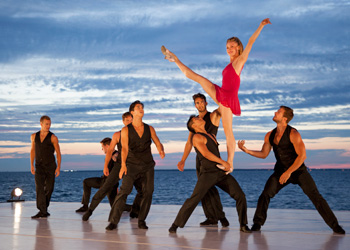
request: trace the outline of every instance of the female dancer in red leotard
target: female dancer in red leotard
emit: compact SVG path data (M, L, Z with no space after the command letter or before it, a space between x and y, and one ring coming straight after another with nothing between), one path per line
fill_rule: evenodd
M176 64L184 74L186 77L199 83L207 94L219 105L222 113L222 121L226 139L228 158L227 162L231 165L230 170L226 169L225 170L232 173L233 167L233 161L235 149L235 140L232 129L232 124L233 114L239 116L241 113L238 95L238 91L240 84L240 74L251 50L253 44L266 24L271 24L268 18L262 21L257 29L250 38L246 47L244 50L241 42L237 37L233 37L227 40L226 47L227 53L230 58L230 62L222 72L223 75L222 86L220 87L214 84L210 81L202 76L194 72L180 61L176 55L163 46L162 47L162 51L166 59Z

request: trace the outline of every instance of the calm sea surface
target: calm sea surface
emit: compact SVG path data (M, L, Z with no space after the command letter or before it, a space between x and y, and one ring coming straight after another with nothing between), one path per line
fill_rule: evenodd
M183 172L176 170L155 170L155 188L153 198L153 204L163 204L182 205L187 198L190 197L197 179L195 170L187 170ZM320 192L327 201L333 210L350 210L350 170L312 170L310 173L314 179ZM54 192L52 196L52 201L63 202L80 202L83 193L82 182L85 178L92 177L98 177L102 175L102 171L79 171L75 172L61 172L61 174L56 180ZM23 198L28 201L35 201L35 189L34 176L29 172L0 172L0 202L6 202L10 197L11 190L15 187L19 187L24 190ZM258 198L264 187L266 181L273 171L265 170L235 170L232 174L240 184L246 195L248 207L255 208L257 203ZM271 201L270 208L314 209L313 205L298 185L290 184L279 192ZM235 206L235 201L219 189L220 195L224 206ZM131 203L135 195L135 190L128 198L128 203ZM92 196L97 190L93 189ZM103 202L108 202L106 197Z

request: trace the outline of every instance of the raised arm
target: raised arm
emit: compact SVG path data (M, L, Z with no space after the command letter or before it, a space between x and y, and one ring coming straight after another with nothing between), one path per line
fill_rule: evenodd
M271 23L269 19L270 18L265 18L260 24L258 28L249 39L248 43L242 53L234 63L233 61L233 67L235 68L236 72L241 72L244 65L248 58L250 52L254 43L258 37L264 26Z
M238 147L244 152L255 157L265 159L269 154L272 148L271 143L270 145L269 139L271 132L270 132L266 134L264 139L264 143L261 150L260 151L250 150L245 147L245 140L239 140L238 143Z
M34 160L35 158L35 138L36 134L35 133L31 135L31 145L30 156L31 172L34 176L35 174Z
M151 125L150 127L151 137L156 146L157 149L162 160L165 156L164 148L163 146L156 134L156 133L153 127Z
M112 157L112 155L115 149L115 147L119 141L120 140L120 136L121 132L119 131L113 134L111 142L106 154L105 159L104 167L103 172L105 176L107 176L109 175L109 171L108 166L110 161Z
M298 131L294 129L293 129L290 134L290 139L298 156L297 157L293 163L281 176L279 180L280 184L283 184L287 182L293 172L295 171L302 165L306 158L306 152L305 145Z
M192 143L193 133L191 132L189 132L189 134L187 142L186 142L183 155L181 159L178 163L177 166L180 172L184 170L185 162L192 149L193 145Z
M126 160L128 155L129 148L128 135L128 127L123 127L121 131L121 142L122 146L121 159L121 168L119 174L119 179L122 179L123 175L126 174L127 174Z
M230 167L229 163L225 161L218 157L208 150L207 145L206 147L207 140L204 136L197 134L196 133L193 137L193 144L202 155L207 159L211 161L216 162L226 168L230 168Z
M57 167L55 171L55 175L57 178L60 174L61 162L61 153L59 143L57 136L53 135L51 137L51 141L54 147L56 152L57 162Z

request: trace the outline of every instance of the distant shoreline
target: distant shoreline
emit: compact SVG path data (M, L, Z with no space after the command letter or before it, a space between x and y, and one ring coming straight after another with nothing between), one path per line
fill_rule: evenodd
M350 169L346 168L308 168L309 171L350 171ZM99 170L61 170L61 173L78 172L89 172L104 171L101 169L97 169ZM266 169L258 168L252 169L254 168L250 169L236 169L233 171L273 171L273 168ZM30 170L26 171L0 171L0 173L23 173L30 172ZM180 171L177 169L155 169L155 171ZM190 169L184 169L184 171L195 171L194 167Z

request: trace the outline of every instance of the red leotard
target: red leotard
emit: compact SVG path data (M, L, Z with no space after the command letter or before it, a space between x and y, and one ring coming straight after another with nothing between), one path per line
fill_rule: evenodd
M218 85L214 84L215 85L216 93L216 99L217 99L219 103L226 107L229 107L234 115L239 116L241 115L240 103L239 102L238 96L238 92L240 85L240 77L236 72L232 65L232 62L225 67L225 68L222 73L223 77L222 81L222 85L220 88Z

